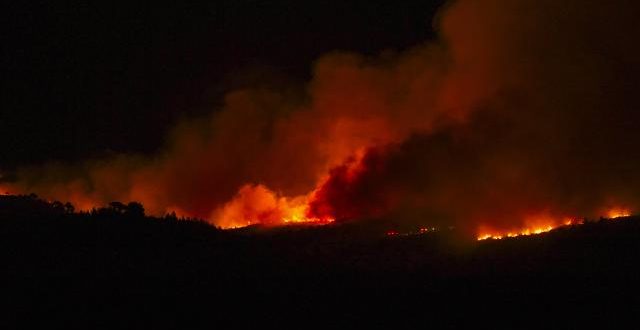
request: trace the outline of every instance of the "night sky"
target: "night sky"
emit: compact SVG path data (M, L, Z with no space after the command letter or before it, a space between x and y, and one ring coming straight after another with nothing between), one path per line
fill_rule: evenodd
M344 50L373 55L387 49L402 50L433 38L432 17L443 1L435 0L395 5L389 1L342 1L329 4L323 1L291 1L287 2L227 0L193 4L182 3L143 5L132 3L116 4L111 1L70 2L15 1L2 11L2 75L3 83L0 112L0 169L8 170L55 160L73 161L116 153L153 153L163 146L167 131L181 119L205 115L217 109L225 92L246 84L254 85L275 83L295 85L308 80L313 61L321 55L334 50Z

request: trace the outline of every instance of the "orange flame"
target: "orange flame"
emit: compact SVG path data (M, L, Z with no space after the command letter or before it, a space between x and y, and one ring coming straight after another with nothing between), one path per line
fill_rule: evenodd
M557 228L551 225L547 225L549 226L543 227L525 228L518 231L512 231L504 233L497 232L495 233L488 233L482 234L478 236L478 240L495 239L511 238L515 237L524 236L535 235L545 233Z
M477 240L483 240L492 239L499 240L505 238L510 238L522 236L536 235L549 232L557 228L584 224L584 221L573 218L565 218L564 221L558 222L553 222L544 226L529 227L518 230L505 232L503 231L490 230L482 229L477 237ZM614 207L609 209L606 213L606 218L610 220L616 220L617 218L630 216L633 213L627 208Z
M612 219L614 219L622 217L627 217L631 215L631 213L629 209L616 207L611 209L607 212L607 218Z
M246 185L241 188L236 196L229 202L217 210L211 216L212 220L223 228L236 228L254 224L279 225L298 223L305 223L326 224L334 221L334 219L320 219L307 216L309 195L304 195L292 198L284 197L273 191L263 185Z

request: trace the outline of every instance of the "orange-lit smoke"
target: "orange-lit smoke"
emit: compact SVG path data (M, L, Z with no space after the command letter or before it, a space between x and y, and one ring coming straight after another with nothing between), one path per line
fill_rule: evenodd
M72 201L80 210L102 205L114 200L141 201L149 212L156 214L175 212L183 216L206 218L216 225L227 226L258 222L281 223L301 216L287 216L290 208L307 212L300 204L326 176L329 169L370 146L400 141L416 131L428 131L454 118L436 105L439 86L445 74L446 53L438 45L427 45L399 54L373 60L354 54L338 53L325 56L316 62L313 80L309 83L306 97L291 96L277 90L251 89L233 91L226 96L224 108L208 117L183 122L171 132L168 145L162 154L152 158L123 155L113 159L89 162L72 166L50 165L22 170L18 175L20 179L14 186L20 191L33 191L44 197ZM258 216L246 210L259 210L263 208L272 210ZM250 218L239 220L238 216L246 214ZM254 202L260 205L240 205ZM248 184L258 188L248 189Z
M13 193L9 188L2 185L0 185L0 195L7 194L11 194Z
M443 8L435 23L440 35L438 39L399 53L390 52L371 58L349 53L331 53L320 58L314 65L313 76L301 95L280 86L238 90L226 94L224 105L210 116L181 122L171 133L164 151L153 157L129 155L72 165L47 165L18 171L18 180L6 185L14 192L34 192L46 198L73 202L79 210L99 206L114 200L142 202L151 214L174 212L184 216L204 218L223 228L257 223L276 224L306 221L324 221L387 217L420 225L454 225L476 233L482 230L513 235L555 228L569 217L611 216L609 205L623 205L616 215L632 213L640 204L640 130L638 88L640 84L640 52L633 32L640 30L636 16L638 5L620 0L597 4L575 0L458 0Z
M333 222L334 219L326 218L308 217L308 196L301 196L291 199L279 196L262 185L246 185L241 187L237 195L229 202L225 204L210 217L213 219L219 219L217 225L227 228L241 227L256 224L308 223L326 223Z

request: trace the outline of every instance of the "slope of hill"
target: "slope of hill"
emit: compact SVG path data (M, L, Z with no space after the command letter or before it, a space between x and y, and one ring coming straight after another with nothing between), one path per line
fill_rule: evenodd
M232 231L223 231L193 219L145 217L142 205L113 203L109 207L88 213L74 213L71 206L41 201L34 196L0 196L0 256L2 261L6 303L11 307L6 322L29 321L47 325L51 322L81 321L89 326L108 320L127 324L132 318L165 324L183 314L189 319L214 324L220 319L231 319L246 326L261 321L303 320L313 322L336 318L356 323L389 315L408 324L434 316L447 323L456 319L442 319L442 313L462 315L474 310L490 319L503 319L510 310L522 316L532 311L561 315L577 312L608 317L603 308L619 303L627 308L637 306L640 246L640 218L634 217L588 222L584 225L560 228L545 234L499 240L461 241L452 230L404 236L386 236L383 223L314 227L248 228Z

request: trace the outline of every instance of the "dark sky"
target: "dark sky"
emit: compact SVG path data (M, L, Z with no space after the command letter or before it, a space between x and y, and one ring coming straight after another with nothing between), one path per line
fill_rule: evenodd
M178 1L169 5L157 3L153 5L116 4L112 1L14 1L2 12L2 71L3 83L0 112L0 170L55 160L74 160L102 155L108 152L153 152L163 145L167 130L181 118L201 115L213 111L224 91L247 81L263 82L278 76L288 81L302 82L308 79L313 61L324 53L335 50L348 50L372 55L386 49L403 49L433 37L431 19L442 0L424 1L420 4L395 4L391 1L339 1L334 3L303 1L286 2L225 0L194 4Z

